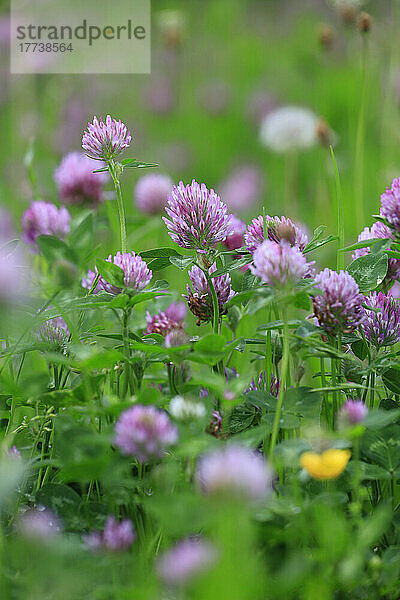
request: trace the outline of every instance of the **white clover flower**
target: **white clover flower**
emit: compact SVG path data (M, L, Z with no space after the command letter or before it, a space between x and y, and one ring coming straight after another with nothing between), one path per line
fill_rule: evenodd
M262 122L260 129L260 140L262 144L277 153L283 153L292 150L302 149L310 147L317 143L317 131L318 117L310 110L294 106L286 106L278 109L268 114Z
M206 413L205 405L199 402L195 402L188 400L181 396L176 396L171 399L169 406L169 412L175 419L180 420L184 420L199 419L204 417Z

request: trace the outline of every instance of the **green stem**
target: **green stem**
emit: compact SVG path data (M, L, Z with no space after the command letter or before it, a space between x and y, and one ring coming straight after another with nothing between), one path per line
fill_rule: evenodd
M324 402L325 420L328 427L332 424L330 422L329 407L329 397L328 393L325 391L323 392ZM321 385L324 389L325 388L327 387L325 370L325 364L324 357L320 357L320 369Z
M125 364L123 389L122 396L125 397L129 386L132 393L131 371L129 362L130 354L130 349L129 330L128 326L130 314L130 309L125 310L124 308L122 321L123 329L123 338L124 352L126 359Z
M174 373L175 365L172 363L166 363L167 368L168 380L171 395L173 394L178 395L179 393L176 387L175 382Z
M213 309L213 332L218 335L219 332L219 311L218 298L213 284L212 279L206 269L202 268L202 270L206 278L211 294Z
M343 252L345 236L344 223L344 216L343 201L342 190L339 172L336 161L335 155L332 146L330 148L334 167L335 175L336 188L337 204L337 226L338 238L337 261L337 271L344 270L344 254Z
M118 173L119 163L117 167L112 158L108 163L108 168L113 181L116 193L117 199L117 205L120 223L121 249L122 253L126 253L127 251L126 221L125 218L124 206L121 187L120 180Z
M220 319L218 299L212 280L207 269L203 268L198 265L203 272L206 278L211 294L213 309L213 330L214 334L219 334L220 330ZM220 361L214 368L214 370L224 376L224 370L223 361Z
M364 222L363 180L364 160L365 121L367 94L367 68L368 46L368 34L363 34L362 39L363 44L362 49L361 84L361 99L357 125L355 152L354 173L354 194L356 214L356 223L358 232L362 229Z
M290 350L289 343L289 329L287 319L287 308L285 305L282 309L283 331L283 347L282 366L280 382L280 386L278 398L272 432L269 453L269 459L273 458L274 451L279 430L281 413L284 393L285 391L288 373L289 359Z

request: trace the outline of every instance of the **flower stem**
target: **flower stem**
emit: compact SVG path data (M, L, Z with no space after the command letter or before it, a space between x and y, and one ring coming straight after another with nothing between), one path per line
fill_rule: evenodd
M287 315L287 308L285 305L282 309L283 331L283 346L282 365L280 386L277 404L275 414L271 438L269 453L269 458L272 459L274 452L280 424L280 420L283 400L283 396L285 391L288 374L289 358L290 349L289 344L289 331Z
M220 319L218 299L214 285L207 269L200 267L205 275L211 294L213 309L213 330L214 334L219 334L220 330ZM223 362L221 361L215 366L215 370L224 376L224 369Z
M355 152L354 173L354 192L356 215L356 223L358 232L363 227L364 221L363 175L364 157L365 121L367 94L367 68L368 46L368 35L363 35L361 78L361 99L357 125Z
M325 391L323 392L324 404L324 408L326 424L329 428L330 425L332 427L329 408L329 394ZM324 357L320 357L320 367L321 385L323 388L327 388Z
M121 252L126 254L127 250L126 221L125 216L121 185L118 171L120 170L114 162L112 158L108 162L108 169L113 181L116 193L117 199L117 206L119 215L120 225L121 247Z
M218 335L219 332L219 308L217 295L213 284L212 279L206 269L202 268L202 270L206 278L210 291L212 300L213 310L213 332Z
M130 309L126 310L123 310L123 338L124 352L126 359L125 363L123 391L122 396L125 397L129 386L132 392L131 369L129 362L130 353L129 334L129 330L128 326L130 314Z
M336 186L337 206L337 226L338 238L337 261L337 271L344 270L344 254L343 252L345 235L344 226L344 219L343 200L341 184L339 172L336 161L335 155L332 146L330 148L334 167L335 175Z

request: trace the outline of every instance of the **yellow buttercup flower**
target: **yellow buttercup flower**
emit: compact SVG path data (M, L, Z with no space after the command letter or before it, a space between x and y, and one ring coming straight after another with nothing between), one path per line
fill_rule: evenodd
M300 458L300 464L314 479L323 480L335 479L344 471L352 453L348 450L344 450L331 448L325 451L320 454L310 451L303 453Z

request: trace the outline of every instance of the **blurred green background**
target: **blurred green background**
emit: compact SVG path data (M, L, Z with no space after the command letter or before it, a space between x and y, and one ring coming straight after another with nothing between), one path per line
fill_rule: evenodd
M81 135L86 123L94 115L110 114L123 120L131 129L135 138L130 154L145 160L158 162L161 171L170 174L175 181L197 179L218 190L234 169L241 165L253 165L260 169L262 182L258 196L258 207L245 212L244 217L255 215L262 205L269 214L282 214L285 185L290 185L290 216L298 219L311 229L321 223L326 224L330 233L336 233L336 211L332 163L328 148L317 147L298 154L293 182L287 182L287 160L260 145L258 131L262 106L298 105L309 108L328 123L335 134L335 149L343 183L347 242L358 234L354 216L354 164L356 131L361 98L361 59L363 40L355 22L345 25L338 13L327 1L243 0L169 1L153 0L152 5L152 75L68 75L7 75L8 48L2 47L3 75L1 97L1 200L19 216L32 199L23 164L30 137L34 137L36 149L34 166L41 195L51 201L56 201L56 190L52 175L63 154L80 148ZM371 213L376 212L379 195L399 171L399 88L400 66L398 29L392 15L398 5L397 0L371 0L362 6L374 16L372 30L368 35L366 128L363 167L364 226L372 222ZM139 172L126 176L124 183L125 199L129 215L133 216L132 189ZM328 50L321 41L321 33L328 25L334 38ZM149 246L144 235L135 243L135 251ZM166 31L163 22L176 19L176 31ZM129 232L133 241L135 225L133 221ZM332 247L327 253L326 260L334 256Z

